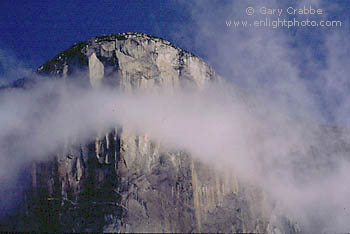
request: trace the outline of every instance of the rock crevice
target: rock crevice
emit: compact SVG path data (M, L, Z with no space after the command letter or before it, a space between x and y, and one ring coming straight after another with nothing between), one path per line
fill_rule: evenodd
M34 163L32 171L32 190L28 193L27 212L23 216L31 230L77 232L84 231L133 232L265 232L272 212L261 190L241 184L237 178L231 174L223 175L216 173L214 169L194 159L183 151L167 151L162 146L145 135L134 135L121 125L113 130L99 135L90 142L71 142L49 162ZM38 73L65 77L68 81L77 68L89 71L89 78L81 82L93 88L105 85L117 87L126 91L159 88L170 91L186 87L202 89L208 86L210 82L223 80L202 59L178 48L163 39L136 33L125 33L94 38L86 42L79 43L39 68Z

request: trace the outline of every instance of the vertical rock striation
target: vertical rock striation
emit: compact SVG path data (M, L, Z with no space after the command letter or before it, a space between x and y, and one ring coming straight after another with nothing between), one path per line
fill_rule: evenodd
M268 225L272 210L263 193L259 189L240 183L234 175L219 175L212 168L197 161L183 151L167 151L158 143L150 139L148 135L134 135L123 126L117 126L112 131L99 133L93 142L70 141L51 161L35 163L32 168L32 187L25 205L27 211L24 217L25 226L29 229L44 231L58 231L73 232L84 231L127 232L273 232L278 233L279 229ZM94 88L104 85L122 88L127 91L138 89L147 90L157 87L171 91L184 87L199 89L205 88L212 81L221 80L215 73L202 59L172 45L166 40L136 33L126 33L93 38L89 41L77 44L57 56L39 68L38 73L53 75L68 80L73 79L69 76L78 71L85 70L89 72L89 79L81 78L80 83ZM284 232L293 233L299 231L292 228Z

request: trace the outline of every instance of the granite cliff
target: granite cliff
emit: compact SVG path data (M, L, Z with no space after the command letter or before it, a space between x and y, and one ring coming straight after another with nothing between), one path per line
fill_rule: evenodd
M123 126L116 126L110 131L97 134L95 140L90 142L80 142L79 139L71 140L51 160L33 163L31 170L31 180L30 191L26 192L25 200L17 227L20 230L29 230L74 232L89 231L102 232L261 232L268 233L300 233L298 225L276 211L263 192L252 185L244 184L231 173L219 173L209 166L197 160L185 152L166 149L147 135L135 135ZM68 82L76 82L90 88L97 88L102 85L106 85L127 91L160 88L170 91L183 88L203 89L212 83L223 81L202 59L171 44L166 40L139 33L124 33L99 37L74 45L40 67L37 73L53 78L62 79ZM88 72L89 75L76 79L78 72Z

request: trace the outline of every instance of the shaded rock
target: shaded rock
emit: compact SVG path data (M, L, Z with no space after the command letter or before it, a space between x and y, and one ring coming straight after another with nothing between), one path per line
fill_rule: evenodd
M134 135L122 126L117 126L112 131L97 135L93 142L70 142L62 152L58 152L52 161L34 164L32 170L32 190L28 192L28 200L25 204L27 212L21 215L27 224L18 229L29 230L76 232L88 231L101 232L262 232L278 233L280 226L269 225L272 208L260 189L243 184L232 174L220 175L209 166L195 160L183 151L169 151L146 135ZM202 59L173 45L163 39L136 33L126 33L99 37L77 44L57 56L39 68L37 72L68 80L75 79L71 75L79 69L89 71L89 76L80 78L81 84L95 88L101 85L106 85L120 88L126 91L160 88L170 92L181 88L204 89L213 81L222 80ZM295 229L287 229L283 233L295 233Z

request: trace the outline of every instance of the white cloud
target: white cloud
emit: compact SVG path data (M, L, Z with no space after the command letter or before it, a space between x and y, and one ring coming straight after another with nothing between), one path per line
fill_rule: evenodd
M226 78L239 85L245 94L244 99L234 95L235 89L214 86L204 93L187 93L181 90L173 95L157 94L142 94L132 95L107 89L91 90L74 87L70 90L58 82L42 82L36 89L26 91L20 90L5 94L0 100L1 115L0 120L0 175L3 180L14 177L23 162L44 158L52 153L69 138L83 137L83 141L95 136L96 131L107 130L120 123L138 132L147 132L153 138L171 147L185 149L206 163L228 166L237 172L240 178L263 188L271 198L283 206L288 215L300 222L307 231L345 232L350 229L348 221L350 208L349 189L349 166L348 153L344 149L349 139L343 136L344 145L331 134L326 134L320 126L328 121L327 116L323 116L323 108L329 108L340 127L346 129L349 106L347 77L349 73L347 52L349 48L345 33L333 30L321 34L325 40L326 66L309 81L302 76L300 61L304 58L309 70L321 66L311 53L309 46L293 47L293 39L286 30L269 28L249 29L228 29L224 20L246 18L244 10L249 3L240 0L222 7L209 1L197 2L205 12L193 7L193 17L199 27L191 30L199 48ZM315 86L324 99L330 101L324 106L320 106L316 96L310 90L310 84ZM277 7L276 1L263 2L259 0L260 5L265 3ZM309 52L306 57L300 48Z

